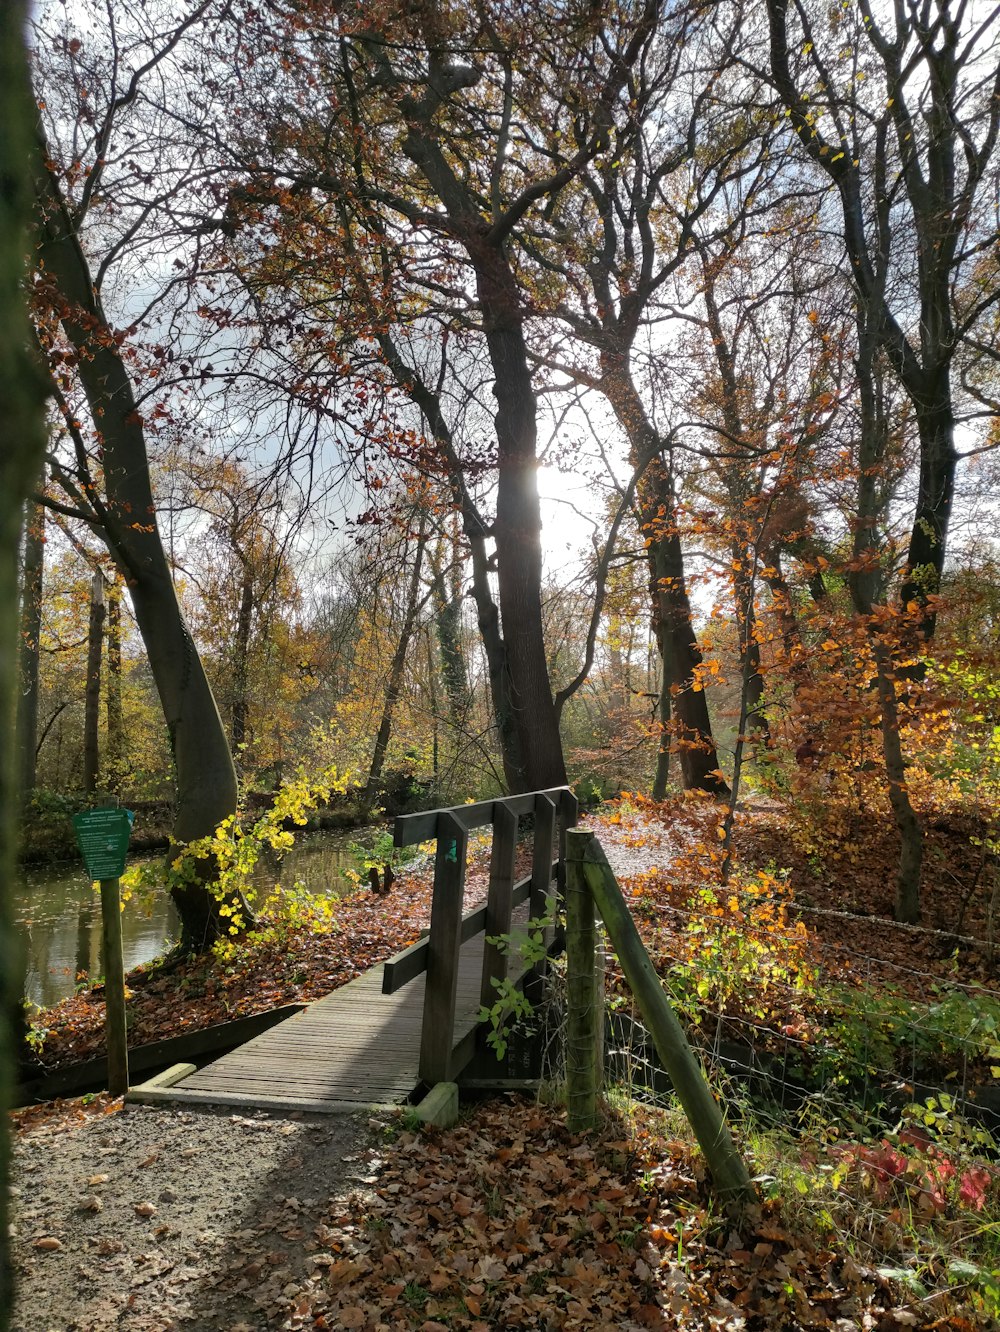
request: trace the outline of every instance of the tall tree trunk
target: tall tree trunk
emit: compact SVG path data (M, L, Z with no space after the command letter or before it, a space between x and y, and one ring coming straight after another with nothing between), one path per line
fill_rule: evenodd
M742 543L733 546L734 584L741 676L745 681L746 724L766 745L770 740L770 726L764 702L764 678L762 672L760 646L757 635L753 566L754 556L748 545Z
M231 719L232 748L238 760L242 748L247 740L247 725L249 710L249 654L254 605L253 577L249 564L245 562L244 567L236 631L232 655L233 669Z
M365 788L361 798L362 811L367 814L373 806L383 769L385 757L391 735L394 710L401 691L406 662L417 616L421 573L426 538L422 533L417 541L402 625L390 668L380 721Z
M439 541L429 557L432 574L431 587L435 611L434 625L438 646L441 674L448 700L450 723L457 732L465 723L469 704L469 691L468 676L461 638L462 590L460 580L456 577L450 587L448 575L442 566L442 554ZM454 534L450 539L453 565L457 567L457 541Z
M745 504L750 494L747 478L748 462L742 466L730 464L723 466L723 481L730 498L731 521L737 530L731 547L734 591L741 677L741 712L745 713L746 724L765 740L769 740L769 724L764 705L764 681L761 669L760 649L755 632L755 580L752 572L755 562L751 536L746 527ZM735 355L726 335L716 293L717 268L702 248L700 255L706 314L721 385L721 412L727 438L725 445L727 452L749 442L742 411Z
M881 561L877 538L879 511L878 478L888 439L888 426L884 409L884 396L877 363L876 340L862 313L858 313L859 349L857 368L861 402L861 432L858 471L858 501L849 586L855 610L865 623L875 661L878 694L881 708L880 727L888 796L901 840L896 889L895 910L897 920L913 924L920 916L920 880L923 852L923 830L909 797L901 738L894 654L874 606L874 596L881 582L878 576Z
M946 364L920 377L916 385L906 384L918 409L915 413L920 444L920 473L916 511L910 537L905 574L899 593L903 609L917 614L918 638L925 642L933 637L936 625L935 601L927 601L940 592L954 493L957 456L954 441L954 419L949 370Z
M42 144L34 157L36 191L40 210L40 255L52 305L59 311L63 329L78 355L77 370L103 450L105 501L94 501L100 529L126 581L166 721L176 772L175 838L182 844L210 833L237 808L237 779L228 742L202 663L181 612L160 535L152 494L143 423L116 336L108 324L76 231L47 162ZM228 931L227 918L218 916L218 902L202 883L173 887L171 891L182 925L182 948L199 951ZM244 905L243 919L252 918Z
M637 489L640 524L646 545L653 624L662 664L662 686L670 690L672 750L676 753L684 789L701 789L723 796L729 789L721 776L705 693L695 677L703 659L697 640L686 584L683 550L676 519L676 500L671 469L658 458L660 441L632 378L627 347L603 351L601 387L630 443L630 465L643 471Z
M19 645L20 687L18 693L15 731L18 759L18 780L22 803L27 804L35 788L38 738L40 641L42 618L45 540L45 511L41 505L28 501L25 507L24 546ZM44 489L45 469L40 473L40 489Z
M31 199L30 163L32 131L37 112L29 85L24 36L26 5L20 0L9 0L0 7L0 208L0 636L0 716L8 726L14 712L18 671L18 560L23 504L40 471L45 439L43 414L44 378L29 349L34 346L24 308L24 257L28 250L27 229ZM13 745L0 743L0 1332L8 1328L14 1300L13 1269L10 1250L8 1116L16 1070L15 1043L23 985L22 950L11 919L10 886L14 878L18 798Z
M454 502L462 520L464 535L469 544L472 571L471 590L477 614L477 624L486 658L490 695L507 786L514 791L525 765L521 755L521 740L510 699L510 677L507 662L507 648L501 628L500 613L490 585L492 563L487 547L487 527L468 489L449 423L443 412L439 395L429 388L414 368L407 364L391 337L380 332L378 341L388 366L396 381L420 409L441 456Z
M100 761L99 736L101 673L106 612L103 574L98 568L92 576L91 589L85 695L83 763L83 789L88 794L93 794L97 788Z
M729 788L721 775L704 688L696 676L703 659L697 641L687 589L681 541L676 524L673 487L666 470L657 462L652 469L655 478L647 488L640 487L642 523L649 542L650 588L655 614L655 628L665 677L671 696L671 750L676 753L684 789L703 789L717 795L725 795ZM669 517L660 517L663 507Z
M511 774L513 790L528 791L565 785L566 771L548 671L542 620L542 572L541 517L537 480L536 404L524 335L523 320L514 276L502 250L492 247L479 254L473 246L479 296L493 372L497 409L495 420L498 449L497 503L494 527L500 612L504 635L509 704L518 741L520 770Z
M122 692L121 603L122 585L117 573L109 583L107 601L107 639L106 740L104 775L105 786L111 791L118 791L125 774L125 731Z

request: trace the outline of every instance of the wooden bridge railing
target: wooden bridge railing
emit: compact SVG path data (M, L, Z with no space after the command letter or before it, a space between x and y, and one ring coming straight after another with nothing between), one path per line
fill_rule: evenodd
M419 1073L426 1084L453 1080L475 1053L476 1031L472 1031L456 1045L455 1034L460 952L462 944L484 930L488 937L510 934L513 909L527 900L530 919L543 916L555 882L557 897L562 898L565 888L566 829L576 824L578 804L570 789L563 787L396 818L393 842L400 847L437 839L430 933L384 965L383 993L392 993L419 974L426 972ZM492 824L493 836L488 895L486 905L462 915L468 836L472 830ZM488 942L484 946L480 1002L491 1007L497 995L493 980L508 976L509 955ZM531 874L515 882L519 818L534 815Z

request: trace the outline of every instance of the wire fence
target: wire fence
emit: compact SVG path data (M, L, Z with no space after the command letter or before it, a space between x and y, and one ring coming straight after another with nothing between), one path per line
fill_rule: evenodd
M781 894L707 891L703 885L690 885L687 902L655 901L639 892L632 904L649 951L693 1042L736 1099L750 1097L758 1114L783 1124L815 1099L838 1102L862 1115L894 1121L905 1106L932 1095L992 1130L1000 1127L1000 1095L992 1071L1000 1061L1000 992L984 978L963 981L958 953L947 966L921 966L920 951L929 941L953 951L955 940L941 932L871 920L863 923L874 935L871 949L810 929L810 919L838 917L856 929L858 918L819 909L792 909ZM632 1007L615 961L608 964L608 1074L655 1093L662 1084L649 1039ZM900 956L900 937L906 940L906 960Z
M985 979L963 980L961 952L946 965L927 965L923 956L951 949L955 939L937 931L870 921L872 947L817 933L803 917L843 916L856 934L858 920L839 913L793 911L780 893L724 901L700 885L688 885L686 900L665 902L633 892L632 903L648 952L764 1189L821 1193L826 1215L850 1215L853 1238L871 1261L893 1261L912 1239L901 1218L905 1215L950 1228L953 1255L969 1251L977 1274L986 1231L1000 1248L1000 1092L994 1072L1000 1061L1000 991ZM605 1091L673 1110L673 1090L607 941L603 974L595 990ZM563 974L555 967L541 1014L544 1077L563 1083L566 991ZM897 940L911 941L902 953Z

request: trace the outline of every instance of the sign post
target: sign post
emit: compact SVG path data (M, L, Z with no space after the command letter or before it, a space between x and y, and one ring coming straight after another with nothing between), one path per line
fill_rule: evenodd
M100 883L105 967L106 1034L109 1090L113 1096L122 1096L128 1091L128 1058L125 1007L125 992L119 879L124 870L134 813L120 808L102 808L73 815L73 825L89 876Z

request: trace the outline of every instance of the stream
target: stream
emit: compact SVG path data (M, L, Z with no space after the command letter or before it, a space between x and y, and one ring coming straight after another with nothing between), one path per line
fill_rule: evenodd
M48 1007L73 993L79 976L103 974L100 897L88 879L81 860L43 866L22 867L15 881L13 897L14 921L23 942L25 967L25 998L42 1007ZM350 843L371 840L375 829L364 828L298 834L294 848L283 857L280 879L287 884L298 880L314 892L339 896L347 887L340 871L351 864ZM161 894L152 903L126 902L122 918L125 971L166 952L180 933L176 913L168 895ZM259 889L266 890L276 879L274 867L260 866L254 879Z

